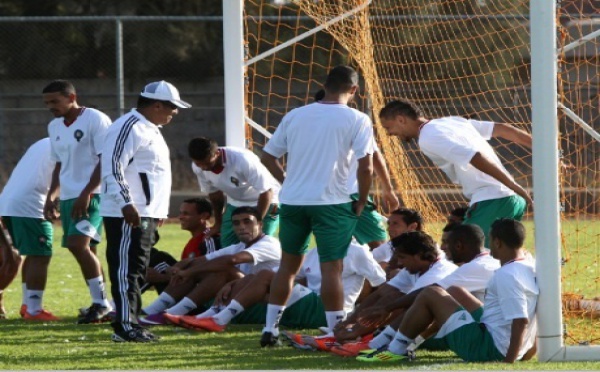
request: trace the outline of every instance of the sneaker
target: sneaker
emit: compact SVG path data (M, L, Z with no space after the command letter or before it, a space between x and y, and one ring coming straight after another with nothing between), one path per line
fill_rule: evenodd
M281 341L279 340L279 336L274 336L272 332L263 332L261 336L260 343L261 347L267 347L281 346Z
M212 332L222 332L226 329L226 325L221 325L217 323L212 317L204 318L198 318L192 317L192 319L187 319L183 320L186 324L190 326L194 329L200 329Z
M282 330L281 335L285 340L290 342L291 343L304 344L303 337L305 337L301 334L287 331L283 331Z
M151 332L147 329L138 325L133 325L134 329L141 333L145 336L149 338L153 341L157 341L160 340L160 336L158 336Z
M83 316L79 317L77 324L88 324L105 322L111 320L106 317L112 309L108 307L101 304L93 303L87 310Z
M112 334L111 339L114 342L133 342L144 343L155 342L156 340L151 337L152 334L148 332L142 328L135 328L129 331L116 332Z
M25 315L27 311L27 306L26 304L22 304L20 308L20 309L19 313L22 318L26 316Z
M167 325L166 314L162 312L158 313L146 316L138 319L138 323L143 326Z
M335 354L346 357L354 357L360 354L370 354L376 350L369 348L369 341L354 341L356 342L351 342L343 344L344 345L336 346L332 347L330 351Z
M316 350L323 351L329 351L335 346L340 346L335 337L333 336L319 336L305 339L305 344L313 346Z
M27 312L26 312L22 319L29 321L57 321L61 319L57 317L53 315L53 314L46 310L41 310L40 312L35 315L32 315Z
M372 362L376 363L381 362L389 362L407 360L407 356L395 354L387 350L387 347L376 350L370 354L364 355L359 355L356 360L364 362Z

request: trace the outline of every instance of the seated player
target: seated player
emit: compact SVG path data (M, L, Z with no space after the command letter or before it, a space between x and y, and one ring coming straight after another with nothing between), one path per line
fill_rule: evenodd
M389 281L381 286L363 301L353 314L346 320L338 325L334 330L336 340L341 343L348 342L372 333L377 327L365 326L357 323L358 318L367 313L375 306L381 306L392 302L397 298L417 289L427 286L440 280L448 275L456 269L456 265L446 260L431 236L423 232L417 231L409 231L393 239L394 255L392 259L397 261L403 269ZM395 334L395 330L388 326L382 333L369 342L369 347L375 349L384 345L388 335Z
M146 274L146 283L141 286L142 292L153 286L154 286L159 294L162 293L170 281L172 268L178 268L185 265L187 261L214 252L220 248L220 244L218 235L212 237L208 236L209 226L209 221L212 215L212 207L209 201L203 198L192 198L184 200L180 206L180 211L179 218L181 229L190 232L192 236L184 248L179 262L166 252L160 251L155 248L151 248L149 267ZM159 235L156 231L154 244L158 243Z
M417 336L433 322L440 324L441 328L435 337L444 341L452 351L465 361L472 362L504 361L510 363L530 355L529 351L534 348L537 328L535 312L539 290L536 282L535 269L532 261L527 258L523 245L525 238L525 228L519 221L503 218L493 222L490 229L491 255L500 261L501 267L494 273L487 286L485 297L485 307L476 297L467 295L459 302L440 286L431 286L423 290L416 298L413 305L408 309L397 333L387 350L378 350L367 356L372 360L395 360L402 359ZM472 313L481 310L483 305L482 315L479 321L473 318ZM385 353L388 358L376 358L372 356Z
M262 324L265 318L267 305L266 300L274 273L270 271L261 271L249 281L242 279L232 285L242 288L229 303L226 307L222 306L218 313L208 317L210 311L195 317L185 317L182 322L190 327L219 332L224 330L226 326L232 319L237 319L236 323ZM321 281L321 274L317 248L315 248L308 253L297 277L297 283L294 287L279 325L297 328L316 328L324 326L333 327L333 324L327 324L324 307L320 297ZM374 287L381 285L385 282L385 272L375 260L366 246L355 243L350 243L347 255L343 260L342 283L344 290L344 309L347 313L352 311L366 279ZM243 316L246 309L251 312L253 316ZM224 304L226 301L218 301Z
M483 301L485 290L491 277L500 266L499 261L493 258L484 248L485 235L479 226L467 224L455 224L451 230L447 232L446 245L447 258L455 263L464 263L451 274L431 285L439 286L451 292L457 301L462 303L463 292L448 290L452 287L461 287L477 299ZM401 309L406 309L411 306L418 294L427 287L424 287L413 291L384 306L376 306L357 321L361 323L370 325L374 327L387 323L392 314ZM447 346L436 339L424 340L436 332L437 328L433 326L416 342L418 347L424 341L423 347L427 349L440 350L446 350ZM340 348L347 353L335 352L346 356L356 355L358 351L365 350L358 344L346 344ZM396 329L402 321L403 313L391 322L391 328ZM372 358L386 359L389 355L385 353L372 354ZM474 318L479 319L482 313L474 313ZM358 356L362 361L369 356Z
M214 298L222 287L229 282L247 275L256 273L264 269L273 270L278 266L281 255L280 244L278 240L262 232L261 215L255 207L238 207L232 213L232 220L234 232L241 242L189 261L188 264L173 270L173 276L168 286L153 303L143 309L144 313L149 315L142 320L147 325L166 324L165 313L171 315L185 315Z

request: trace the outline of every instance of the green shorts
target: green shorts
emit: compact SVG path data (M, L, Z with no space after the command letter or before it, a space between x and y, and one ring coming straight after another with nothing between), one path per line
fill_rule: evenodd
M227 247L231 245L239 243L239 240L233 231L233 227L231 215L237 207L227 204L222 218L221 235L220 239L221 247ZM269 209L263 220L263 232L267 235L274 236L279 226L279 216L278 205L272 204Z
M434 335L423 342L419 348L432 351L446 351L450 349L448 343L444 337L438 338ZM470 313L473 318L476 322L479 322L483 314L483 307L480 307Z
M463 308L459 307L444 324L438 333L442 335L451 350L455 352L460 358L468 362L479 362L502 361L505 357L495 346L492 336L486 328L484 324L474 320L472 316Z
M498 199L485 200L474 204L469 207L465 216L464 224L474 224L481 227L485 235L485 247L489 247L489 231L492 223L499 218L512 218L520 221L522 218L526 209L526 201L520 196L515 195Z
M14 246L18 249L20 255L29 256L52 256L53 229L52 225L49 221L42 219L23 217L3 217L2 220L8 231L13 241Z
M296 328L317 328L327 326L327 323L325 315L325 309L322 300L316 293L312 292L299 300L289 307L285 309L280 324L287 327Z
M384 219L377 211L371 197L369 197L369 201L362 212L359 218L353 235L360 244L367 244L371 242L384 241L388 241L387 230L385 226ZM354 201L358 200L358 194L353 194L349 197Z
M301 206L282 204L280 211L280 226L279 237L283 251L289 254L298 255L303 255L307 252L311 232L313 233L319 252L319 262L327 262L342 259L346 256L348 246L352 238L358 218L352 208L352 202L334 205L323 205Z
M71 219L71 214L74 202L78 199L60 200L60 207L61 221L63 229L62 247L67 247L67 240L69 236L83 235L91 238L91 246L97 245L100 241L100 236L102 232L102 218L99 213L100 195L94 194L90 200L90 204L88 208L88 217L76 220Z

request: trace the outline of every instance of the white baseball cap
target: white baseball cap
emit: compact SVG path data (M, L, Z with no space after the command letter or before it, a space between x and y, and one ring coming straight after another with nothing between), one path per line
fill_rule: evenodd
M140 94L140 96L161 101L168 101L180 108L189 108L193 106L186 102L181 100L177 88L170 83L163 80L157 82L153 82L145 86L143 90Z

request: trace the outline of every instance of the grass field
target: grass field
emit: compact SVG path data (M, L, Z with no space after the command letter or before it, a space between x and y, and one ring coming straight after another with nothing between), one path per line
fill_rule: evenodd
M80 326L75 324L77 308L89 305L89 296L75 261L65 249L56 248L49 275L48 289L44 298L45 307L64 319L59 322L43 324L26 323L19 318L18 311L21 299L20 279L16 280L5 292L5 301L9 319L1 322L0 369L22 370L27 369L192 369L200 370L221 369L374 369L475 370L600 370L600 362L588 362L543 364L532 361L511 366L498 363L480 364L467 364L461 362L450 353L419 351L417 361L412 362L371 365L323 353L299 351L288 347L273 349L261 349L258 344L261 326L231 326L227 332L219 334L201 333L168 327L156 327L154 332L162 337L161 342L154 344L115 344L110 341L111 328L108 324ZM172 253L177 257L188 237L187 233L182 232L177 224L168 224L161 229L161 240L157 246ZM581 339L600 338L598 323L585 325L587 334ZM155 298L155 293L147 293L144 297L145 304ZM101 257L106 250L100 245Z

